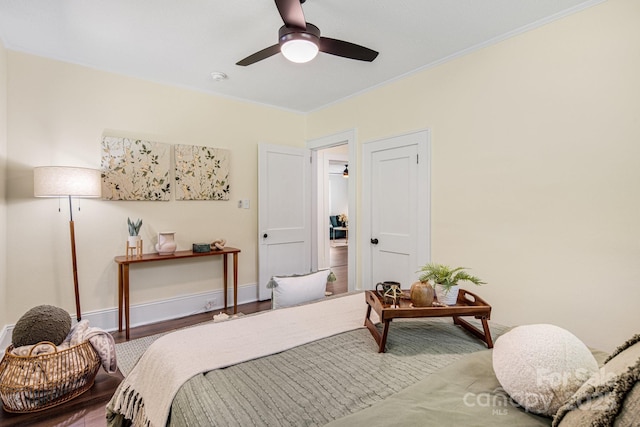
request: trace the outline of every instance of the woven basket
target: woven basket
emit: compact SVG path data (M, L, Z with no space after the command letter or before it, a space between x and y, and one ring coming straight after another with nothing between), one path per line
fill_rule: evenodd
M57 350L53 353L43 354L35 356L18 356L11 353L13 345L8 347L0 364L0 396L6 412L23 413L40 411L66 402L78 396L88 390L93 385L95 377L100 367L100 361L99 357L89 342L85 341L78 345L59 351L53 343L45 342L38 344L49 344Z

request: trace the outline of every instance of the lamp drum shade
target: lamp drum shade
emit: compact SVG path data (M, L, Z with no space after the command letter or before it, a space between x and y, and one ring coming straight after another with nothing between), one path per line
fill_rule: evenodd
M34 167L34 197L64 197L68 196L83 197L101 197L101 172L95 169L75 167L58 166Z

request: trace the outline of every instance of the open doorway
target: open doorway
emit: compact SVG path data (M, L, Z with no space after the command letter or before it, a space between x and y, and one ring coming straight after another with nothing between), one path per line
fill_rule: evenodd
M316 150L317 168L316 180L317 230L316 244L318 268L329 268L334 273L336 281L328 283L327 291L335 294L346 293L349 289L349 175L348 169L349 163L348 144L342 144Z
M348 257L349 219L348 176L348 161L347 146L343 145L329 149L324 154L328 164L328 185L325 189L328 193L325 198L329 200L325 207L325 214L329 219L328 238L328 248L322 248L326 253L328 249L330 267L337 279L328 285L327 291L336 294L348 292Z
M336 294L357 289L356 278L357 209L356 204L356 179L357 175L356 160L356 137L355 130L348 130L339 133L307 141L307 146L311 151L313 159L312 192L313 210L311 248L312 269L331 268L336 276L335 286ZM335 215L346 214L344 239L339 233L337 239L332 238L332 231L330 227L330 217L332 213ZM346 206L343 199L331 206L330 176L342 183L339 190L333 189L334 197L336 192L346 192ZM343 176L346 168L349 176Z

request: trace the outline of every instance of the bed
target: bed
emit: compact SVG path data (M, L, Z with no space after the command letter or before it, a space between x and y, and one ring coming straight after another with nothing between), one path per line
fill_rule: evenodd
M204 325L166 335L150 346L132 372L125 379L107 407L109 426L145 425L198 426L352 426L356 425L511 426L550 426L552 419L533 415L516 407L497 382L491 364L491 352L482 343L447 319L414 319L395 322L388 340L386 353L378 353L376 343L363 325L366 308L363 292L306 305L274 310L221 323ZM507 329L494 323L491 327L494 340ZM192 368L193 360L206 360ZM215 336L215 340L206 340L206 336Z

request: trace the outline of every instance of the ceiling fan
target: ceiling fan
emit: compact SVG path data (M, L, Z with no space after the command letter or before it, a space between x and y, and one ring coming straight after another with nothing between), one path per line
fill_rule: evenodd
M236 65L247 66L267 58L281 52L286 58L293 62L302 63L312 60L319 51L351 59L371 62L378 56L378 52L357 44L321 36L319 28L312 24L306 22L301 5L307 0L274 0L284 24L279 30L279 43L259 51L239 61Z

